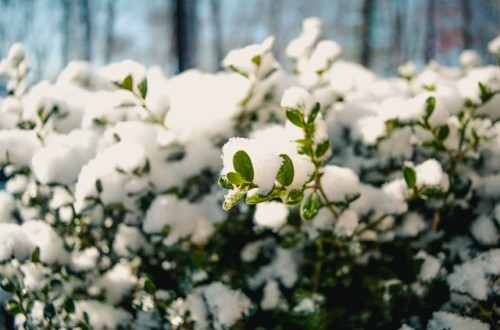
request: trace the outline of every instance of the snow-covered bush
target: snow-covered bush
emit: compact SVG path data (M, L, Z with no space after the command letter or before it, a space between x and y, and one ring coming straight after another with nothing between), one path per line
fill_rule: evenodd
M363 328L406 329L485 329L498 327L500 194L500 67L480 66L474 52L461 55L462 68L450 68L431 62L419 73L411 62L400 66L401 77L383 78L356 64L339 60L342 50L335 42L321 39L321 22L313 18L304 21L302 34L291 42L286 52L295 65L293 74L285 71L272 55L273 38L229 53L222 63L228 71L209 75L195 70L165 78L157 67L148 69L130 60L96 69L83 62L71 62L56 81L27 86L28 56L18 43L0 63L0 74L8 78L7 96L0 99L0 164L6 187L0 193L0 296L18 328L143 329L291 329ZM499 55L498 39L489 45L490 52Z

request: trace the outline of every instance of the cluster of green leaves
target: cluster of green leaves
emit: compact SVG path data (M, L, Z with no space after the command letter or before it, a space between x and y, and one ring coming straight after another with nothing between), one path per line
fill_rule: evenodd
M322 158L330 148L330 141L327 139L315 144L314 136L316 128L316 121L321 107L317 102L306 117L300 109L285 108L287 120L303 130L303 138L296 140L297 149L299 154L308 156L315 169L309 180L299 189L286 189L294 181L295 169L292 159L286 154L280 154L282 164L276 176L276 184L268 194L263 195L258 192L258 186L253 182L254 176L254 168L250 156L243 150L238 150L233 156L232 162L235 171L227 173L219 177L219 183L221 187L230 191L226 196L223 206L224 210L229 210L245 197L247 204L255 204L279 199L284 203L290 205L300 205L300 214L302 219L307 220L313 219L323 206L327 205L334 211L334 215L338 215L334 208L333 204L328 201L321 188L320 179L323 162ZM306 190L312 190L311 192L305 193ZM307 183L314 183L309 187Z

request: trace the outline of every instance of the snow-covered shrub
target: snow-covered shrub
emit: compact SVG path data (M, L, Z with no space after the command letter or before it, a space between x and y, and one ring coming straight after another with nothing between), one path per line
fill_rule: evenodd
M193 70L169 78L130 60L96 69L84 62L71 62L56 81L27 86L28 58L22 46L17 43L0 63L0 75L8 77L7 97L0 99L0 178L6 178L5 189L0 192L0 297L17 328L144 329L340 328L434 329L451 328L483 329L498 327L500 194L500 68L479 65L476 53L464 52L460 59L462 68L448 68L431 61L420 73L412 62L399 66L400 77L383 78L356 64L339 60L342 50L335 42L321 39L321 22L313 17L304 21L302 34L291 42L286 52L296 67L288 74L271 54L274 38L230 52L222 63L227 72L208 74ZM498 39L489 44L489 50L498 56Z

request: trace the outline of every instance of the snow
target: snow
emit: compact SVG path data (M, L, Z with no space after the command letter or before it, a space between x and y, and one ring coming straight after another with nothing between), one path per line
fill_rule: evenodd
M426 252L422 250L417 253L416 258L423 260L418 277L421 281L426 282L430 282L435 279L438 275L441 268L441 261L437 258L433 256L426 253Z
M0 129L4 130L17 128L15 127L20 119L22 111L22 106L20 102L17 98L13 97L7 97L4 99L0 99L0 115L2 119L0 122Z
M498 36L489 42L487 48L489 52L495 55L499 56L500 52L500 35Z
M51 225L41 220L25 221L21 226L22 232L25 234L29 242L34 246L40 248L40 261L41 261L47 264L54 264L65 265L69 259L69 254L65 248L63 239L54 229Z
M233 290L220 282L212 282L211 284L197 287L193 293L188 296L188 300L191 316L199 328L204 328L225 329L233 325L242 317L247 314L252 306L252 304L248 297L238 290Z
M341 236L345 236L349 237L353 235L355 230L358 226L359 220L358 214L352 210L347 210L341 214L338 221L335 225L335 229L334 230L336 235Z
M201 244L205 243L213 231L213 227L209 220L205 217L203 210L199 204L194 204L171 195L159 196L155 198L147 211L143 226L144 232L150 234L161 234L164 228L168 228L168 234L162 242L168 246L175 244L181 239L190 237L193 242L197 244Z
M125 264L118 263L96 280L94 284L99 290L104 291L106 302L115 305L121 302L126 296L130 294L132 290L138 283L138 279L132 271L131 267Z
M274 258L271 263L260 268L257 273L248 279L248 283L251 288L256 288L270 280L278 280L285 288L292 288L298 279L298 265L296 260L292 251L279 248L277 248Z
M75 302L76 311L72 318L75 322L84 320L83 314L86 313L89 319L89 322L92 328L99 330L109 329L113 329L121 327L125 327L130 324L132 317L129 313L122 308L113 306L96 300L80 300Z
M460 265L455 265L452 272L447 279L450 289L461 293L465 293L478 300L484 300L488 299L489 295L493 293L494 286L490 279L490 276L498 276L500 273L500 249L493 249L489 251L481 253L473 259Z
M438 312L434 312L432 318L429 322L427 326L427 330L440 330L444 329L463 330L488 330L489 326L481 321L467 317L462 316L448 312L440 311Z
M314 105L314 100L312 96L308 91L303 88L294 86L286 89L282 97L280 105L284 108L294 109L298 110L304 114L306 117Z
M499 239L499 234L494 222L492 218L486 215L482 214L473 221L470 227L470 231L475 240L481 244L487 246L493 246L498 245Z
M295 306L293 310L294 312L299 313L309 314L315 311L315 304L313 299L308 297L301 300L298 305Z
M107 148L90 161L84 166L79 174L75 189L75 205L77 212L81 212L89 204L88 199L98 197L104 205L121 204L127 209L132 209L136 207L135 202L137 197L133 196L142 193L147 187L148 181L145 175L137 176L133 175L133 171L143 169L147 163L144 147L137 143L129 142L119 142ZM100 194L97 189L97 182L101 182L102 190Z
M119 255L126 257L130 257L135 255L142 249L147 248L147 241L142 233L139 228L128 226L122 223L118 225L118 229L113 242L113 251Z
M459 60L459 62L462 67L470 69L471 68L478 67L480 64L480 60L479 55L476 51L470 50L465 50L460 53Z
M286 55L290 58L295 59L300 58L298 57L308 56L312 50L314 44L320 36L322 23L319 18L313 17L305 19L302 23L302 32L299 37L291 41L288 45L285 51Z
M29 165L34 154L42 146L34 131L15 129L9 130L0 130L0 164L11 164L21 166L27 166Z
M274 201L269 202L257 204L255 213L254 214L254 221L256 225L273 229L278 229L285 224L289 213L289 210L287 206L281 203Z
M428 226L424 219L419 213L414 212L410 212L405 215L401 224L397 232L399 236L404 237L415 237L424 230Z
M263 296L260 303L260 307L264 310L269 310L276 309L278 306L280 301L281 293L278 282L274 280L269 280L264 287L263 292Z
M377 210L385 214L397 214L406 212L408 206L405 200L405 195L404 195L406 186L402 180L398 180L384 184L381 189L371 185L363 184L359 186L360 197L351 204L351 208L359 213L359 214L364 215L373 210Z
M83 272L90 271L95 269L97 265L99 256L99 250L95 247L90 247L83 250L73 252L71 256L70 267L72 271L79 272Z
M424 186L438 187L445 191L449 188L449 180L447 174L443 170L440 163L435 159L429 159L424 162L418 165L414 168L416 175L416 186L419 188L426 187Z
M242 150L248 154L252 162L254 173L254 177L253 182L258 186L260 194L265 195L271 191L275 183L275 179L282 164L282 158L269 147L269 141L262 139L231 138L223 147L222 152L223 168L221 173L225 175L229 172L234 172L233 161L233 156L237 151Z
M12 195L6 191L0 190L0 224L5 223L10 223L15 222L13 215L14 215L15 207L15 201Z
M170 109L165 118L165 126L174 131L182 141L191 138L231 134L233 116L240 111L239 103L245 98L250 87L248 80L238 74L228 73L220 73L212 75L193 70L189 70L168 80L166 88L170 102ZM185 91L196 91L196 98L189 92Z
M272 69L277 67L278 65L270 51L274 43L274 37L269 37L260 44L249 45L240 49L236 49L229 51L223 60L222 65L227 68L233 67L250 77L260 78L269 73ZM254 62L254 58L260 57L259 63Z
M323 168L323 173L321 177L321 184L329 201L333 202L338 201L343 201L346 197L354 195L360 192L360 184L359 179L355 172L348 168L341 167L334 165L328 165Z
M26 288L34 292L38 292L43 286L47 284L47 280L48 276L46 275L50 274L50 270L46 267L44 267L40 264L30 263L20 265L20 269L23 275L23 283Z
M23 231L19 225L11 223L0 223L0 261L4 261L8 260L13 257L21 261L25 259L29 258L34 248L33 243L29 239L25 232Z

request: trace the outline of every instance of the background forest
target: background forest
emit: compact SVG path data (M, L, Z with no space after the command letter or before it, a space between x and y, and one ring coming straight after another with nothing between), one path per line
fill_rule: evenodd
M493 63L494 57L486 51L487 42L495 37L500 30L500 2L496 0L354 0L350 1L244 0L156 0L142 1L120 0L0 0L0 56L4 56L13 42L20 41L26 45L32 64L31 80L53 79L70 60L83 59L99 65L129 58L148 66L158 65L170 75L190 67L195 67L212 72L220 69L220 61L229 50L262 41L269 35L279 36L274 47L275 58L282 63L288 63L283 48L300 32L300 21L309 16L318 16L323 22L323 38L337 41L343 48L343 59L360 63L382 74L394 74L398 63L414 61L420 68L432 58L444 65L457 65L460 52L464 49L478 50L484 64Z

